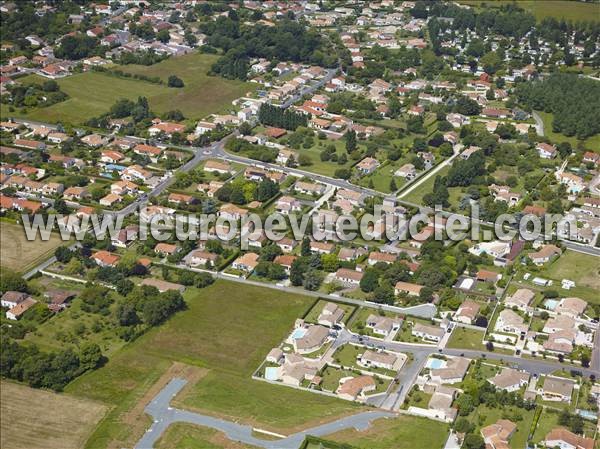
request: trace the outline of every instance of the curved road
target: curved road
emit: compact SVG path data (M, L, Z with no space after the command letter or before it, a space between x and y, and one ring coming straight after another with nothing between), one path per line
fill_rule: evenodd
M366 430L374 419L395 417L396 415L392 413L380 411L368 411L345 417L332 422L298 432L278 440L265 440L253 436L253 427L201 414L178 409L169 406L171 399L186 385L187 381L180 378L173 378L148 405L144 410L153 417L153 423L136 445L134 449L152 449L155 443L169 426L174 423L183 422L208 427L224 433L230 440L267 449L298 449L307 435L324 436L341 430L353 428L359 430Z

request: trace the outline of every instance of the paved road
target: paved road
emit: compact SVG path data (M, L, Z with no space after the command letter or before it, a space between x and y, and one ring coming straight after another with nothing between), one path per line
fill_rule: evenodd
M390 418L397 415L388 412L378 411L369 411L356 414L319 426L307 429L279 440L264 440L254 436L252 427L213 417L174 408L170 406L170 401L185 385L187 381L180 378L175 378L169 382L144 410L153 417L153 423L136 445L134 449L152 449L156 441L171 424L178 422L184 422L212 428L224 433L230 440L267 449L298 449L307 435L324 436L341 430L353 428L361 430L368 428L373 420L381 418Z
M536 122L536 130L538 134L538 135L543 136L545 135L544 123L541 117L537 112L533 111L532 116Z
M454 159L460 154L460 149L463 145L456 145L455 147L454 154L449 158L445 160L419 178L398 196L398 198L402 198L406 196L415 189L424 183L430 178L441 170L445 167L451 164Z
M576 367L551 360L525 358L493 352L462 349L439 348L433 345L410 344L392 341L393 342L384 341L364 336L360 342L358 335L352 335L349 341L354 343L366 345L397 352L411 352L416 357L426 357L434 353L440 353L453 356L462 356L473 359L482 357L495 360L501 360L508 364L512 364L532 374L546 374L562 368L567 369L574 369L582 372L583 375L588 376L593 374L598 376L600 373L597 369L591 368Z
M435 316L437 309L434 304L424 304L408 307L400 307L366 301L318 292L310 291L295 287L289 287L246 279L242 277L229 276L219 272L214 272L198 268L191 268L184 265L170 265L175 268L198 272L206 272L211 274L216 278L264 288L269 288L285 292L320 298L325 298L353 305L375 309L380 309L401 314L406 314L430 319Z

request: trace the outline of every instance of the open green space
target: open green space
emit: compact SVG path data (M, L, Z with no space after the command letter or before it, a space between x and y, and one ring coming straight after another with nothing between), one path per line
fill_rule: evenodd
M157 449L250 449L256 447L229 440L226 435L213 429L208 428L185 423L177 423L170 426L156 443L154 446Z
M80 124L90 118L107 112L117 99L126 98L134 100L141 96L147 97L151 108L155 113L162 113L179 108L187 118L199 119L211 113L226 111L233 100L253 89L252 85L238 81L227 80L220 77L210 77L205 75L217 56L192 53L181 57L171 58L151 66L119 66L118 69L128 72L160 77L166 82L161 85L139 80L122 78L98 72L88 72L74 75L57 80L60 87L69 97L66 101L44 108L30 109L23 113L20 108L11 113L4 104L1 110L3 117L22 116L38 121L70 123ZM166 80L172 74L179 76L184 82L184 87L179 89L167 87ZM20 79L22 83L43 83L46 79L36 75L31 75Z
M600 21L600 4L591 2L587 3L575 0L491 0L459 0L459 3L467 4L473 6L479 6L483 3L489 6L496 7L515 3L520 7L534 15L539 22L543 19L549 17L574 21Z
M485 345L481 342L484 336L484 332L457 326L453 331L447 345L448 348L459 349L482 350L486 351Z
M363 449L388 449L392 447L396 449L442 449L448 434L448 428L446 424L431 420L407 415L400 415L394 418L376 420L366 431L345 430L326 436L327 440L338 442L348 443L355 447ZM415 435L420 436L415 439Z
M104 447L120 442L120 447L134 443L140 435L133 435L130 427L123 417L133 408L175 361L209 370L198 383L189 385L175 400L178 406L282 432L304 428L361 409L357 404L290 388L276 386L250 379L251 375L271 348L277 346L288 332L295 319L303 314L312 303L312 298L256 287L245 286L243 290L234 282L218 281L204 290L189 289L184 295L189 309L177 314L162 326L153 329L112 356L106 365L98 370L85 374L67 386L66 391L75 396L98 400L114 407L88 441L87 448Z
M573 147L577 147L580 141L575 136L569 137L562 134L554 132L552 126L552 121L553 117L552 113L547 113L539 110L538 112L544 124L544 135L550 139L551 139L552 143L557 144L563 142L569 142ZM595 135L583 141L584 145L584 148L598 152L600 149L600 134ZM556 2L545 2L546 3L555 3ZM567 2L570 3L577 3L575 2ZM598 7L600 11L600 4Z
M128 65L121 69L126 72L153 77L158 76L166 83L169 75L176 75L184 81L184 87L180 89L170 89L166 92L162 92L149 99L151 108L161 112L176 109L181 110L186 117L199 119L211 113L226 112L231 106L231 101L242 96L256 88L256 84L246 83L236 80L228 80L218 76L207 76L211 66L219 57L215 55L203 54L194 52L183 56L168 59L152 66L134 65Z

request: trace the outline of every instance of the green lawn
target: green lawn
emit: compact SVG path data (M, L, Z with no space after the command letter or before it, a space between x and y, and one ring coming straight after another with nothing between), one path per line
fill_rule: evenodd
M156 443L154 447L157 449L250 449L256 447L231 441L222 433L212 429L185 423L177 423L170 426Z
M546 17L576 21L600 21L600 5L571 0L519 0L515 1L511 0L459 0L459 3L468 4L472 6L478 6L485 2L488 5L499 6L516 3L520 7L533 14L539 22Z
M225 112L231 108L231 101L245 95L256 88L256 84L226 79L216 76L207 76L211 66L220 56L204 54L194 52L177 58L170 58L157 64L150 66L131 65L122 67L124 71L153 77L157 76L166 82L169 76L175 74L184 81L184 87L180 89L170 89L154 96L150 100L150 106L158 111L164 111L179 109L189 118L199 119L211 113Z
M325 439L337 442L348 443L355 447L362 449L442 449L447 438L449 428L446 424L431 420L407 415L399 415L398 417L389 419L380 419L376 421L365 431L345 430L326 436Z
M417 204L422 204L422 199L425 194L432 192L435 180L437 176L443 177L447 175L450 169L451 165L447 165L441 169L434 175L421 184L407 195L405 196L401 193L399 196L399 198L405 201ZM418 179L412 182L419 182ZM426 172L423 176L427 176Z
M478 331L457 326L453 331L447 345L448 348L460 349L481 350L485 351L486 347L481 343L484 335L484 331Z
M175 361L210 370L197 384L191 386L175 401L180 406L282 432L333 419L343 414L360 410L358 405L308 392L272 385L251 379L251 375L271 348L277 346L289 331L295 319L303 314L313 301L309 298L258 287L241 287L233 282L219 281L204 290L189 289L185 294L188 309L177 314L161 327L153 329L115 354L103 368L83 375L66 387L67 393L100 401L114 407L88 441L87 448L105 447L109 444L120 447L131 446L141 435L133 434L124 417Z
M185 83L184 88L178 89L139 80L119 78L96 72L81 73L57 80L62 90L69 95L69 99L46 108L30 109L27 113L9 112L4 104L1 110L3 117L22 116L41 121L71 123L79 124L94 116L105 114L113 103L120 98L136 99L140 96L146 96L154 113L162 113L176 109L180 109L187 118L198 119L209 114L228 110L232 100L243 95L254 88L250 84L205 75L217 56L211 55L193 54L172 58L151 66L118 66L119 69L133 73L141 73L151 76L159 76L166 80L170 74L177 74ZM20 79L22 83L32 82L41 83L46 79L35 75L31 75Z
M508 419L512 421L517 425L517 429L509 441L509 444L512 449L521 449L525 447L534 416L536 410L526 410L522 408L514 407L509 407L491 408L484 405L480 405L470 414L468 418L478 429L495 423L500 419Z
M568 137L562 134L553 132L552 123L552 114L540 111L538 112L544 123L544 133L546 137L550 138L553 143L556 144L563 142L569 142L574 147L576 147L580 141L575 137ZM600 147L600 134L597 134L584 140L584 147L588 150L593 150L597 151ZM568 3L566 2L542 2L545 3ZM575 2L567 2L570 3L577 3ZM597 7L600 11L600 6Z
M560 283L562 279L568 279L576 282L576 287L568 291L559 290L567 296L578 296L590 302L599 303L600 299L597 294L600 287L600 258L572 251L567 250L561 257L552 262L539 273L542 277L554 279L556 288L560 288Z

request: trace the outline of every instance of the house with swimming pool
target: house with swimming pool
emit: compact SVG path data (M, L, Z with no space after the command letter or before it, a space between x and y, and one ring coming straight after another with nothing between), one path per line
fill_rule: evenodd
M329 329L321 325L310 325L306 327L296 328L291 335L294 351L299 354L306 354L314 352L320 349L327 341L329 337Z

